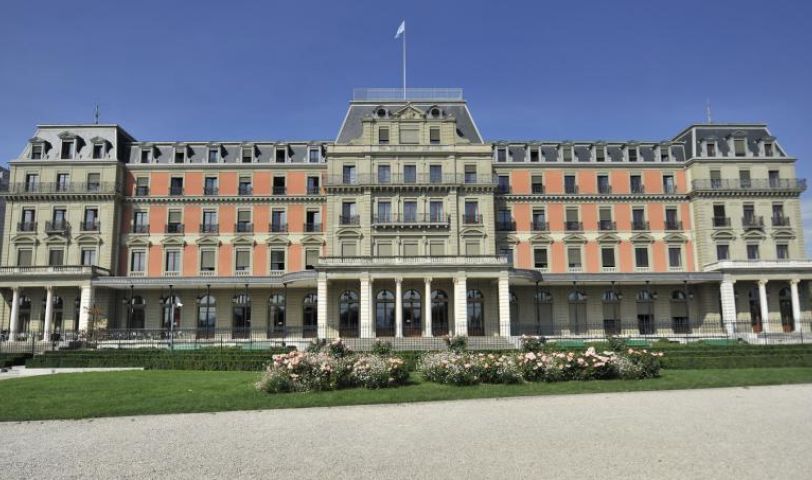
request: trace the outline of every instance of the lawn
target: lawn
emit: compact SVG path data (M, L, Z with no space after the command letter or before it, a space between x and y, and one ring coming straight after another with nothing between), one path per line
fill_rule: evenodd
M62 374L0 381L0 421L56 419L73 419L110 416L311 407L428 401L517 396L705 388L802 383L812 383L812 368L763 368L747 369L663 370L661 378L645 380L616 380L552 383L532 383L520 385L482 385L471 387L446 386L424 382L414 373L412 385L395 389L375 390L354 389L304 394L300 393L272 395L255 391L253 384L259 374L247 372L147 371Z

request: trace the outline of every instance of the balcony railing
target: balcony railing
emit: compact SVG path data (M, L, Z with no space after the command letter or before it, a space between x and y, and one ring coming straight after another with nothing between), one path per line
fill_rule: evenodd
M750 216L746 216L742 217L742 226L745 228L755 229L759 229L764 228L764 223L763 216L758 216L752 215Z
M43 183L37 182L35 183L13 183L8 186L8 192L14 194L32 193L55 194L80 194L93 193L112 194L121 192L120 184L113 182L63 182Z
M545 190L543 184L532 184L531 187L531 193L534 194L544 194Z
M234 226L234 231L238 233L253 233L254 229L254 227L252 223L244 222L237 222Z
M253 194L253 189L251 185L245 185L243 184L238 186L238 194L241 196L248 196Z
M287 190L285 186L273 186L272 189L272 194L275 195L285 195Z
M481 224L482 222L482 216L478 214L463 214L462 219L463 224Z
M0 267L0 276L5 275L50 275L57 274L68 275L85 274L94 276L99 274L108 275L109 271L101 267L85 265L61 265L59 266L4 266Z
M319 195L321 192L321 188L318 186L308 186L307 189L307 193L310 195Z
M81 221L80 224L80 231L87 232L98 232L100 228L100 225L98 221Z
M629 191L633 194L644 194L645 190L644 185L632 185Z
M146 196L150 195L149 194L149 187L147 186L136 186L134 194L139 197Z
M731 221L729 217L712 217L712 223L714 227L730 227L731 225Z
M677 193L677 185L665 184L663 186L663 192L666 194L673 194Z
M311 222L309 223L304 223L303 230L306 232L311 233L316 232L320 232L322 231L322 227L320 223Z
M199 230L200 233L208 234L212 234L219 233L219 224L211 223L205 223L200 225Z
M446 226L450 225L450 219L448 216L435 214L423 214L395 215L392 214L388 215L377 215L373 216L373 225L378 226Z
M549 231L549 223L545 221L534 220L532 223L531 227L533 231Z
M17 231L20 232L33 232L37 231L37 222L18 222L17 227Z
M567 194L578 194L579 190L577 185L568 185L570 186L565 185L564 193Z
M150 229L148 224L134 224L132 227L132 233L137 234L146 234L150 233Z
M170 196L180 196L184 194L184 190L182 186L171 186L169 192Z
M599 220L598 223L598 229L601 231L612 231L616 230L616 222L609 220Z
M339 217L339 224L342 225L359 225L360 223L360 217L357 215L343 215Z
M185 229L184 230L184 225L179 223L170 223L165 225L165 233L168 234L183 234Z
M650 225L648 221L634 221L633 219L631 227L632 226L632 231L646 231L650 230Z
M511 186L509 185L501 185L497 184L495 192L498 194L510 194L511 192Z
M383 257L378 256L374 257L321 257L319 261L319 265L330 266L379 266L410 265L508 265L508 257L500 255L466 255L464 256L405 256Z
M458 174L430 174L419 173L415 175L393 174L383 176L376 174L336 175L331 175L326 177L326 185L333 186L368 185L373 186L424 185L486 184L495 186L494 177L487 174L462 173Z
M772 219L772 225L775 227L789 227L790 225L790 221L789 217L783 216L773 216Z
M612 187L609 185L605 185L599 184L598 187L598 193L601 194L611 194L612 192Z
M45 228L45 233L67 233L70 229L70 223L64 220L60 220L58 221L46 221Z
M204 187L204 195L209 196L215 196L219 194L219 188L214 186L208 186Z
M734 179L698 179L692 182L693 191L766 191L771 190L801 192L806 190L806 179L752 179L748 180Z
M581 231L583 230L583 226L582 222L578 221L566 221L564 222L565 230L568 231Z
M275 223L271 222L268 227L269 229L268 231L272 233L284 233L288 231L288 225L286 224L279 223Z
M683 229L683 225L682 221L666 219L664 226L664 229L667 230L672 231L677 230L681 230Z
M512 220L508 221L497 221L496 224L496 230L499 231L515 231L516 229L516 222Z

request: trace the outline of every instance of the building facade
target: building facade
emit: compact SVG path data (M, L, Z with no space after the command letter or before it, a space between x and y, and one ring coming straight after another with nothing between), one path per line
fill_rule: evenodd
M40 125L10 167L0 271L0 327L11 338L65 338L100 321L121 340L168 333L196 339L270 338L275 339L403 337L433 339L449 334L507 340L522 334L556 336L653 335L660 337L734 336L749 339L775 334L791 338L810 328L812 263L806 259L800 208L805 181L796 177L795 163L763 124L696 124L665 141L486 141L480 133L460 90L356 91L335 141L139 141L116 125Z

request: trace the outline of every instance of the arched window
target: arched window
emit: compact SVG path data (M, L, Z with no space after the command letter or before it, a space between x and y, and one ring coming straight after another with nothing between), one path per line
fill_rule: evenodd
M180 326L182 303L180 299L176 294L171 297L167 296L162 299L162 327L165 331L170 329L177 330ZM170 325L170 317L172 321Z
M359 298L357 293L353 291L344 291L339 298L339 335L342 337L359 337Z
M318 333L318 319L317 312L318 298L316 293L309 293L304 296L303 303L303 337L307 338L316 337Z
M484 298L481 292L475 289L467 290L467 318L468 334L471 336L485 336L484 319Z
M284 337L286 333L286 296L282 293L275 292L271 294L268 300L268 321L267 325L268 331L268 338L279 337Z
M376 296L375 308L376 316L376 336L381 337L393 337L395 334L395 295L389 290L380 290Z
M216 325L216 301L214 297L210 295L203 295L197 299L197 323L198 329L197 334L197 338L211 338L214 336L214 332Z
M134 296L132 300L132 313L130 319L130 325L127 325L129 329L145 329L145 313L146 303L143 297L139 296Z
M674 290L671 294L671 305L672 329L675 334L687 334L691 333L691 327L689 318L688 303L688 297L684 290Z
M779 309L781 318L782 328L785 333L792 332L794 329L794 316L792 307L791 292L790 287L784 287L779 292Z
M548 291L544 290L540 290L535 293L534 298L539 328L539 335L552 335L554 332L553 301L553 295Z
M407 291L403 295L403 302L402 306L403 312L403 336L407 337L414 336L421 336L422 322L422 310L421 297L418 291L412 289Z
M761 315L759 290L757 286L752 286L748 292L748 303L750 314L752 332L759 333L763 331L763 325Z
M441 290L434 290L431 294L431 312L432 334L434 336L440 336L447 335L449 331L449 317L448 310L449 298L445 291Z
M637 310L638 330L641 335L650 335L655 333L654 316L653 310L655 295L647 289L638 292L636 299L637 301Z
M570 313L570 329L572 334L578 334L578 335L586 333L588 325L587 310L587 296L585 292L576 290L574 290L569 293L568 297Z
M251 319L252 315L251 300L250 296L245 293L240 293L232 297L232 338L249 338L251 331Z
M602 294L603 308L603 320L604 332L606 336L615 335L619 335L621 331L620 304L621 297L615 290L607 290Z

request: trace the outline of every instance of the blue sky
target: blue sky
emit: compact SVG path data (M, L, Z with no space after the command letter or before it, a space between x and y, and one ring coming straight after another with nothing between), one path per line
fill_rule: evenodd
M0 12L0 163L18 156L37 123L92 122L95 103L101 104L102 122L119 123L139 139L334 139L353 87L400 86L401 44L392 38L401 19L407 19L409 85L463 88L481 132L487 139L666 139L692 122L705 121L705 101L710 98L715 122L766 122L785 149L798 158L799 176L811 177L812 128L812 29L808 29L812 1L580 1L576 2L408 1L168 1L144 0L136 2L2 0ZM805 222L812 227L812 202L807 202Z

